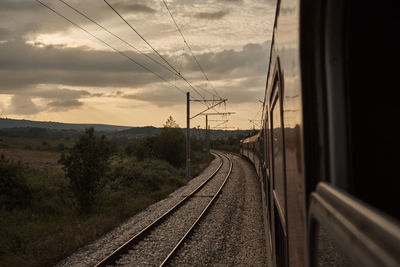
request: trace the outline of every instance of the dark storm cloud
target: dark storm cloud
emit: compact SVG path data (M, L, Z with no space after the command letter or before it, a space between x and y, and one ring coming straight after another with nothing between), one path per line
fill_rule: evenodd
M29 91L29 95L36 97L48 99L69 99L71 100L84 97L87 97L91 95L88 91L82 90L61 89L41 89L35 88L37 89L32 89Z
M257 77L253 77L244 79L218 88L220 95L224 95L229 96L228 103L254 103L263 98L264 94L263 85L265 85L266 77L262 76Z
M21 70L34 68L57 70L57 69L83 71L87 70L94 71L127 71L144 72L145 70L125 59L116 53L114 52L88 50L84 47L74 48L65 48L61 46L49 46L43 47L28 45L22 40L5 43L0 45L0 49L2 55L2 59L0 62L0 69L17 69ZM138 54L133 54L134 58Z
M33 103L31 98L29 96L15 95L11 98L11 102L9 106L5 108L5 110L7 114L20 115L28 115L35 114L41 111L41 109Z
M263 44L246 44L241 51L229 50L225 50L215 53L206 53L196 56L199 61L210 76L214 80L252 76L267 75L265 74L267 67L267 62L270 46L270 41ZM193 71L197 71L198 67L188 54L186 55L183 69Z
M216 12L200 12L195 14L194 16L197 18L201 19L216 20L222 19L224 17L230 12L226 11L218 11Z
M9 39L7 38L9 38L11 34L9 30L4 28L0 28L0 41L4 41Z
M68 111L68 110L81 107L84 104L78 100L74 99L70 100L67 100L53 101L49 103L48 104L49 109L52 111L60 112L63 111Z
M71 109L78 108L84 104L78 100L81 98L84 98L93 96L87 91L82 90L60 89L56 88L52 89L46 88L33 88L29 89L24 89L16 91L11 89L8 93L10 94L14 94L9 105L5 109L3 106L3 110L9 114L20 115L30 115L49 110L52 111L67 111ZM49 101L47 105L43 105L39 107L32 101L34 99L43 99Z
M59 84L75 86L83 86L140 87L148 84L161 82L159 78L136 65L115 52L99 51L91 51L80 48L36 47L20 42L8 42L0 45L1 56L0 67L1 91L14 89L31 88L39 84ZM269 45L249 44L244 46L241 51L229 50L213 53L205 53L196 56L208 74L214 79L225 79L225 77L237 77L261 75L265 73ZM171 74L162 69L159 65L150 65L143 56L132 53L132 57L136 59L164 77L173 78ZM184 73L191 74L199 71L198 67L189 55L187 55L183 67Z
M37 2L33 0L0 0L0 23L1 27L7 29L12 36L8 36L9 39L26 39L30 36L34 36L38 34L48 34L62 31L66 31L74 26ZM65 2L86 14L99 22L105 21L111 18L116 18L116 14L102 1L93 0L91 1L69 0ZM140 13L153 14L157 11L151 5L155 6L156 1L147 0L145 4L141 1L137 0L118 1L110 0L110 4L117 9L123 14L128 13ZM61 2L57 1L42 0L43 3L83 26L91 24L92 23L84 19Z
M41 33L50 33L59 31L72 26L55 15L38 3L32 0L0 0L0 25L8 30L8 39L22 39L27 36L25 35Z
M266 3L274 7L276 6L277 2L277 0L258 0L258 2L265 3Z
M0 9L3 10L7 10L8 12L19 11L30 11L38 7L38 3L32 0L33 1L19 0L1 0L0 5Z
M233 80L228 80L225 85L216 86L218 93L222 96L229 96L228 103L253 103L263 98L263 85L265 85L266 75L240 79L239 81ZM170 90L162 90L147 90L143 92L131 94L124 94L119 96L126 99L140 100L141 101L150 102L160 107L170 106L178 104L182 104L182 97L179 97L181 92L175 91L173 95ZM191 92L192 96L198 98L195 92ZM206 89L206 86L202 87Z
M27 106L30 114L41 111L31 100L37 98L43 99L49 103L47 110L58 111L82 107L80 99L94 97L107 97L131 99L151 102L159 106L173 105L178 103L177 97L170 90L175 90L152 74L142 69L114 52L100 51L91 51L84 48L36 47L26 44L21 41L17 41L0 44L1 57L0 66L0 94L8 94L17 97L9 110L22 113L22 103ZM230 102L250 102L259 97L249 89L264 86L267 67L267 59L270 43L262 44L247 44L240 50L226 50L218 52L198 54L197 58L210 79L221 84L217 89L220 95L230 95ZM182 68L184 76L193 82L204 82L204 78L197 65L190 56L186 55ZM93 94L84 90L73 90L59 87L70 86L113 87L117 89L112 93L97 93ZM118 89L122 87L133 88L149 88L145 86L153 84L158 89L134 90L129 95ZM162 72L162 68L153 64L151 68L162 76L173 80L174 76ZM171 57L167 57L169 61L174 62Z
M117 3L114 5L112 6L114 7L118 10L120 10L124 12L135 13L150 13L152 14L157 12L156 10L146 5L137 3L132 3L126 2L128 3Z
M232 3L243 3L243 0L217 0L217 2L221 2Z
M145 90L147 91L131 94L125 94L118 96L125 99L141 100L140 101L150 102L160 107L170 106L183 103L179 100L184 97L177 97L177 94L182 94L178 91L174 91L168 90L162 89L164 90Z
M3 81L0 84L0 90L24 88L39 84L58 84L84 86L128 86L133 87L161 81L157 77L115 52L85 50L84 48L37 47L25 44L21 41L16 41L0 44L1 57L0 66L0 79ZM141 55L128 52L129 55L140 63L149 67L154 71L163 75L165 71L160 66L153 63L149 64L148 60Z

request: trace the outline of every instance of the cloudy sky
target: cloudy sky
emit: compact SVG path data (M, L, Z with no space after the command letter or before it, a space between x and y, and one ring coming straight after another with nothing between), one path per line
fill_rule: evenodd
M181 127L185 127L186 97L185 92L189 90L193 99L215 99L219 97L228 99L226 106L222 105L217 110L221 112L230 111L235 113L229 117L228 127L250 128L254 125L248 119L259 119L261 104L258 100L263 100L268 58L275 10L275 0L170 0L166 2L192 51L185 45L163 2L159 0L107 0L147 41L189 82L181 79L103 0L62 0L39 0L98 38L94 37L47 9L35 0L0 0L0 117L20 119L82 123L101 123L118 125L141 126L151 125L160 127L171 114ZM205 103L192 102L191 116L207 108ZM75 8L114 34L110 34L100 27L77 13L65 4ZM204 117L200 116L192 120L191 125L204 127ZM208 77L208 82L190 53L193 53ZM211 120L221 120L220 116L213 116ZM210 126L216 126L220 122L212 121Z

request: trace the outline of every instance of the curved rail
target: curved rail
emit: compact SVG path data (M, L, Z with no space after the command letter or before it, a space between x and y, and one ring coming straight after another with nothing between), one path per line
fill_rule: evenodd
M230 167L226 177L221 185L218 190L210 201L190 228L185 234L178 242L171 252L169 254L159 266L160 267L165 266L171 259L178 249L182 244L186 238L187 238L194 228L203 217L209 210L210 206L214 203L215 199L219 196L220 192L226 183L232 171L233 166L233 162L228 156L224 156L229 160L230 164Z
M133 245L139 241L149 233L154 227L158 225L168 217L176 210L180 207L186 202L196 193L208 183L215 175L219 171L223 164L223 159L219 153L215 153L221 160L221 162L217 168L205 181L189 194L186 196L179 202L155 220L126 242L101 261L93 266L97 267L101 267L109 265L116 261L119 257L132 247Z

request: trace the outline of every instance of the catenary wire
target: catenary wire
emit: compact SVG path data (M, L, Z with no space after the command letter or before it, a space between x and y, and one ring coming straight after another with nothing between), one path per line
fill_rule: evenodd
M49 6L45 4L39 0L34 0L54 13L80 29L94 38L105 45L126 58L142 68L146 70L156 76L160 79L176 89L183 93L187 93L186 92L160 75L156 73L147 67L136 61L125 53L115 48L108 43L91 33L76 23L66 17ZM101 25L90 18L82 12L79 11L74 8L63 1L59 0L61 2L65 4L75 11L101 28L115 37L128 45L136 50L139 50L134 47ZM180 75L181 79L182 78L195 90L189 81L185 79ZM189 97L193 100L202 101L192 96ZM205 101L202 102L205 106L209 107ZM164 65L158 62L160 64L164 67ZM204 101L204 97L200 95L203 99ZM142 52L143 56L145 54ZM152 61L154 62L154 58Z
M188 47L191 54L202 73L205 78L211 86L211 87L215 93L215 95L221 99L221 97L212 85L207 75L199 62L194 54L192 49L191 47L184 36L177 23L172 14L172 13L169 8L165 1L166 0L162 0L168 12L183 40L185 45ZM198 87L210 94L214 96L214 94L209 92L204 89L200 87ZM217 113L221 113L219 111L214 108L213 108ZM226 105L224 101L225 111L226 113Z
M206 80L208 81L211 86L213 90L219 98L221 98L217 91L215 89L212 85L207 75L199 62L195 56L191 47L185 38L176 21L173 16L172 13L169 8L165 1L166 0L162 0L165 6L173 21L184 42L187 46L188 47L191 54Z
M51 11L64 19L80 29L91 36L105 45L118 53L134 63L144 69L156 76L176 89L180 91L185 94L187 93L182 89L178 87L174 84L170 82L166 79L160 75L154 72L150 69L138 62L133 59L129 56L123 52L115 48L103 40L99 38L68 18L63 15L49 6L39 0L34 0L43 6ZM191 96L192 99L197 100L199 99L197 99Z
M107 2L107 0L104 0L104 1L120 18L137 34L153 51L171 67L178 75L180 77L202 98L205 99L203 95L201 95L197 89L193 86L191 82L190 82L168 62L168 60L157 51L141 34L126 20L123 17L120 13ZM203 102L208 106L206 101Z
M172 70L156 60L146 54L142 51L138 49L117 35L113 33L106 28L95 21L89 17L89 16L78 10L64 1L62 0L58 0L67 6L72 9L79 14L98 26L107 32L121 41L130 47L134 49L149 59L161 66L165 69L172 73L181 77L180 71ZM190 82L185 80L189 85L193 88L193 86ZM202 97L203 99L205 98L203 97Z
M87 15L80 11L64 1L65 0L57 0L67 6L79 14L84 17L88 20L95 24L99 27L119 40L135 50L150 60L157 64L161 66L168 71L172 73L174 73L173 70L172 70L163 64L151 57L128 42L112 32L97 22L92 19Z

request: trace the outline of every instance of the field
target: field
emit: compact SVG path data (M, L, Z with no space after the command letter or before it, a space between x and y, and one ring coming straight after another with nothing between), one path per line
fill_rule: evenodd
M66 257L80 247L99 237L131 216L150 205L162 199L179 187L186 183L184 168L175 168L166 161L154 158L146 158L138 162L135 156L123 153L124 147L118 146L117 152L112 156L107 174L102 180L102 188L96 195L94 208L87 214L79 213L77 200L71 190L69 178L65 176L63 166L58 161L62 153L68 153L75 141L62 139L7 137L0 136L0 217L0 266L49 266ZM193 164L193 175L197 174L208 165L211 158L205 156L199 152L193 153L199 161ZM11 180L5 176L15 173Z
M20 161L27 164L33 168L41 170L50 169L61 169L62 165L58 163L61 153L59 152L47 151L35 150L31 150L16 148L0 148L0 155L4 155L8 159L16 161Z

